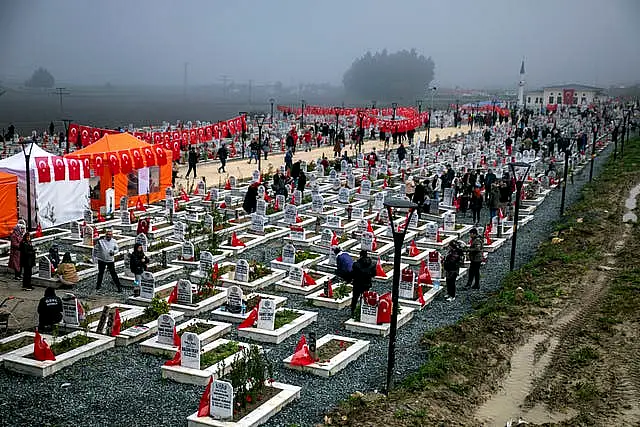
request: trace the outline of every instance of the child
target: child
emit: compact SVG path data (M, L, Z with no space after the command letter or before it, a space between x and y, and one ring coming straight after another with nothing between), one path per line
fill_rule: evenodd
M142 273L147 269L147 265L149 261L148 257L144 254L142 244L136 243L134 247L134 251L130 254L130 271L134 274L135 279L134 284L134 296L139 296L140 292L140 285Z

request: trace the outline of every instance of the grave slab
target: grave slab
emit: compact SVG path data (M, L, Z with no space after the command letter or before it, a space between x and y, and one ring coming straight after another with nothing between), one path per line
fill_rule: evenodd
M299 313L302 315L289 323L275 330L260 329L255 327L238 329L238 337L252 339L256 341L274 344L278 344L285 340L291 336L296 334L309 325L317 320L318 313L295 309L288 309ZM276 311L284 310L282 307Z
M143 325L135 326L122 330L120 334L116 336L116 346L127 346L144 340L157 333L157 320L153 320ZM170 310L168 314L170 316L177 322L184 318L184 314L178 311ZM134 316L130 318L136 317Z
M325 273L314 271L305 270L306 273L311 275L315 279L316 284L312 285L308 285L294 284L288 281L284 280L277 282L275 287L276 291L287 292L296 294L307 295L312 293L324 287L326 282L332 278L332 275Z
M360 322L353 319L349 319L344 324L347 330L357 333L373 335L386 336L389 334L390 328L390 324L388 323L377 325ZM409 307L401 307L398 317L398 328L399 328L411 320L416 309Z
M331 309L340 310L344 308L349 306L351 301L352 296L352 292L350 292L345 296L341 298L331 298L325 295L324 290L318 290L305 297L305 299L311 302L314 306L326 308ZM339 284L331 284L334 291L341 286ZM351 287L350 285L347 286Z
M330 334L328 334L317 340L316 347L318 350L325 344L333 340L335 340L352 343L347 349L339 353L328 361L320 361L304 366L295 366L291 364L292 355L283 360L284 365L288 368L304 372L308 372L315 375L323 377L329 377L333 376L345 368L350 363L358 359L363 354L367 352L369 348L369 341Z
M17 345L21 342L28 341L28 345L31 345L33 348L33 339L36 333L29 331L24 331L13 335L0 339L0 347L7 345ZM11 354L15 351L25 347L25 345L23 345L10 350L5 351L2 353L0 353L0 364L2 363L5 357ZM47 343L52 343L53 338L49 335L45 334L41 334L42 338L46 340Z
M248 316L250 311L253 307L247 309L244 314L240 313L233 313L227 310L225 306L221 306L215 310L211 313L212 318L227 322L236 323L240 323L245 320ZM258 296L265 299L270 299L274 300L276 307L281 307L286 304L287 298L285 297L260 293L251 293L246 296L248 301Z
M233 325L229 323L203 319L193 318L176 326L176 331L179 332L195 324L207 324L212 326L212 328L198 335L199 340L203 346L213 341L230 332ZM173 358L177 350L177 346L159 343L156 336L154 336L139 344L139 348L141 352L169 358Z

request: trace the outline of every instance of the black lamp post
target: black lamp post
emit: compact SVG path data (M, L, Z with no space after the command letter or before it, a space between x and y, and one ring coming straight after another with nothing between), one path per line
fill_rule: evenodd
M244 125L242 131L241 135L241 139L242 143L241 150L242 159L246 158L245 157L245 144L247 135L245 126ZM242 111L238 113L240 116L244 116L247 117L249 113Z
M266 118L264 115L257 115L256 120L258 128L258 162L258 170L261 176L261 169L262 147L262 127Z
M418 108L418 111L419 115L420 115L422 111L422 107L423 101L419 99L417 101L416 99L416 104Z
M64 118L60 120L64 123L66 140L66 148L65 153L69 155L70 150L69 135L69 126L72 120L69 118Z
M305 99L301 100L301 116L300 125L301 131L304 127L304 115L305 103Z
M403 199L395 198L391 198L384 201L384 206L386 207L388 214L394 242L394 264L392 294L392 309L389 338L388 361L386 383L386 393L388 394L392 388L392 377L395 361L395 351L397 331L397 326L399 303L399 287L401 270L400 264L402 253L402 249L406 233L408 227L403 227L398 231L394 225L393 214L393 208L397 209L408 210L409 219L418 205L414 203Z
M359 153L362 153L362 147L364 136L363 119L364 121L364 114L363 110L358 112L359 126L359 141L358 145Z
M563 179L562 186L560 213L561 217L563 215L565 206L566 188L568 175L569 163L569 157L571 154L571 146L573 143L573 139L564 138L562 139L564 147L563 151L565 156L564 161Z
M393 102L392 105L393 113L392 120L395 121L396 117L396 109L398 104L395 102Z
M531 164L524 162L514 162L509 165L512 176L514 176L516 180L516 197L513 229L512 244L510 262L510 271L513 271L515 263L516 246L519 215L520 202L523 184L529 171Z
M398 104L395 102L393 102L392 105L393 114L392 119L393 123L392 136L394 138L393 142L395 143L396 141L397 127L395 123L396 117L396 109Z
M437 89L435 86L429 88L431 91L431 102L427 125L427 145L430 141L430 137L431 117L432 116L434 109L433 100L435 93Z
M269 101L271 109L271 116L270 114L271 120L271 125L273 125L274 121L274 106L275 100L274 98L270 98Z
M25 158L26 172L26 188L27 196L26 194L27 204L27 230L32 232L32 223L31 200L31 185L30 162L30 158L32 151L34 143L33 141L22 141L21 144L22 150ZM28 152L26 151L25 146L28 142L29 148Z
M590 167L589 178L589 182L592 182L592 180L594 165L595 156L596 142L598 130L598 124L596 119L594 119L593 124L593 137L591 155Z

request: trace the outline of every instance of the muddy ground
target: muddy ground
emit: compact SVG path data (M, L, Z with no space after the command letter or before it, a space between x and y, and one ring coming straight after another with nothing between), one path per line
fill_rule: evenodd
M640 225L621 221L629 209L628 197L632 188L640 182L640 140L636 139L625 147L625 158L615 162L610 158L602 174L583 189L583 196L558 223L555 232L540 246L534 259L524 267L505 277L502 289L456 325L426 333L422 343L428 350L428 359L418 372L408 378L388 398L378 394L354 395L325 418L326 425L452 426L502 426L522 420L531 425L559 425L640 426Z

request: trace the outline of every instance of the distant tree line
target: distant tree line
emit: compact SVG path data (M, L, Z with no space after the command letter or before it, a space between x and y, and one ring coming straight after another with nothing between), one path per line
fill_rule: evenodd
M31 88L52 88L55 82L54 78L48 70L44 68L40 67L35 71L29 79L25 81L25 86Z
M429 84L433 80L434 72L434 64L433 60L417 53L415 49L400 51L390 54L385 50L372 54L368 51L364 56L357 58L343 76L343 83L346 94L363 100L392 101L412 104L415 99L424 95Z

